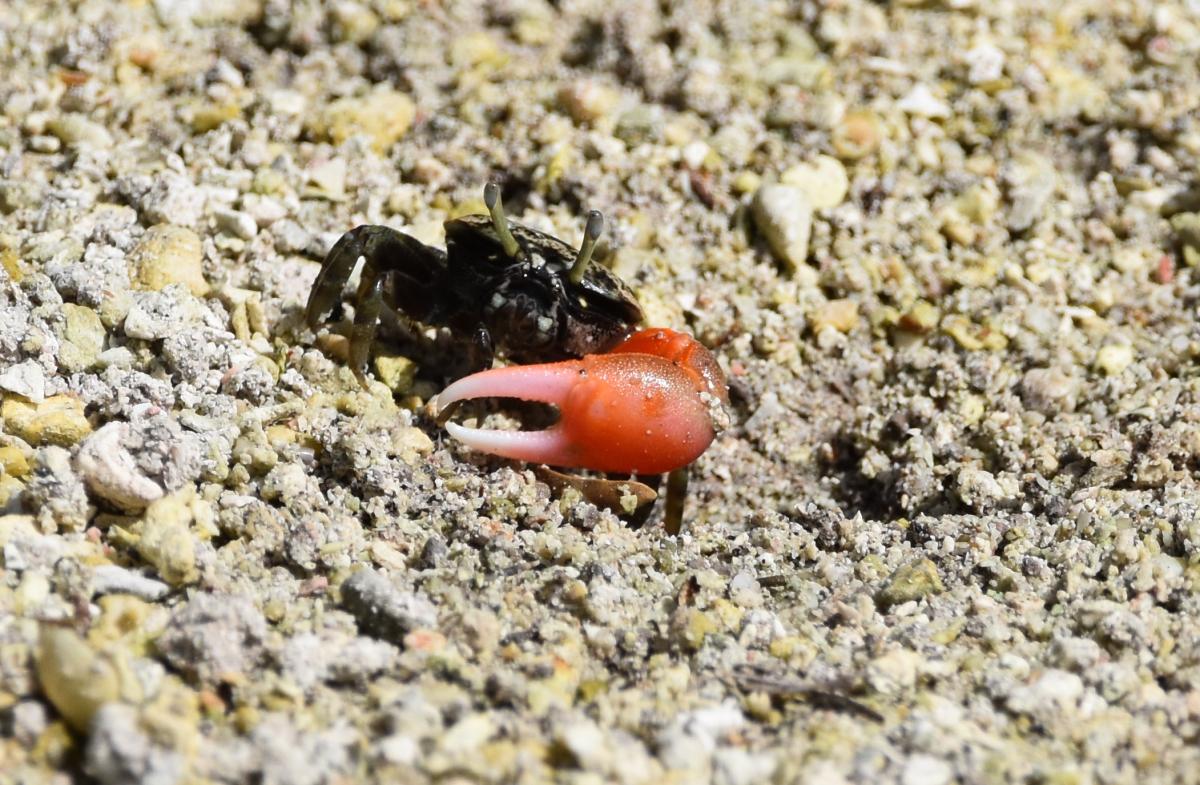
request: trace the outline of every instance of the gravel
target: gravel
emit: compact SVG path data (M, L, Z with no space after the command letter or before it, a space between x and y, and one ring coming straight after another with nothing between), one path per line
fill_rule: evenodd
M0 782L154 783L536 782L583 783L1100 783L1182 781L1200 766L1199 496L1200 18L1194 2L945 2L621 3L198 0L11 2L0 14L0 534ZM426 407L445 382L446 334L384 321L364 390L345 366L351 301L315 332L304 324L303 307L324 253L352 226L383 223L440 246L446 218L480 211L486 181L500 181L510 216L577 244L589 209L606 215L604 262L633 287L651 323L689 331L712 350L730 380L734 420L693 468L683 533L667 535L658 509L640 526L546 486L528 466L478 455L447 438ZM516 411L499 404L472 416L508 425Z

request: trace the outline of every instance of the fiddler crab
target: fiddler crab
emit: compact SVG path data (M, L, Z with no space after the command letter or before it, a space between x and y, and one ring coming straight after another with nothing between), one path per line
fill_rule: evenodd
M431 402L436 416L454 438L479 451L526 462L639 476L669 474L665 526L674 534L680 530L687 479L686 466L699 457L728 422L726 380L714 356L691 336L665 328L635 329L643 313L631 290L604 266L590 263L604 224L599 211L588 214L582 246L576 251L558 238L505 219L498 185L489 182L483 193L489 215L469 215L445 221L445 252L385 226L362 225L344 234L326 257L307 301L306 322L314 330L329 317L360 257L365 259L354 300L355 312L349 347L350 366L363 386L370 347L385 306L414 321L443 328L464 343L471 374L452 382ZM558 406L559 422L544 431L517 431L470 428L448 420L462 401L490 397L515 398ZM556 488L575 487L589 500L617 511L655 499L655 491L635 480L584 479L545 469L540 475ZM497 352L513 363L532 363L490 368Z

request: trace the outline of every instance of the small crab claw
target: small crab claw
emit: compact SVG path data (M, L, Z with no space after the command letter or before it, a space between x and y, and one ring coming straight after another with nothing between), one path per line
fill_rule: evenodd
M498 368L465 377L447 387L436 399L435 408L440 411L457 401L486 397L508 397L553 404L560 408L560 422L543 431L511 431L468 428L451 422L445 424L451 435L474 449L513 459L600 471L656 474L670 471L694 461L710 444L715 436L710 399L694 374L669 358L636 351L620 351L556 363Z

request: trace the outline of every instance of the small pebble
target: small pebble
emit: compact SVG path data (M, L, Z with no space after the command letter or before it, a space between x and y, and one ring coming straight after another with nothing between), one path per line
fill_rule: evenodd
M208 292L209 286L203 275L203 258L200 239L196 233L185 227L160 224L148 229L129 256L129 276L135 288L156 291L174 283L184 284L195 296L202 296Z
M844 166L837 159L827 156L818 156L814 161L794 166L782 173L780 179L783 184L795 186L803 191L808 198L813 209L826 209L835 207L843 202L849 189L849 180Z
M1134 361L1134 352L1133 347L1127 344L1112 344L1101 348L1097 353L1093 365L1095 369L1107 376L1115 376L1120 374Z
M1176 240L1181 249L1184 263L1190 267L1200 266L1200 213L1178 213L1171 218L1171 226L1174 232Z
M1084 692L1084 686L1080 677L1073 673L1055 669L1050 669L1043 672L1030 683L1017 686L1008 693L1005 703L1011 711L1032 716L1039 719L1048 720L1057 714L1074 706Z
M316 138L328 140L335 145L339 145L354 134L366 134L377 151L384 152L407 134L416 114L415 105L407 95L388 88L379 88L363 96L344 98L332 102L308 121L308 128Z
M411 389L417 370L417 365L409 358L398 355L389 355L377 354L374 359L374 366L379 379L396 395L403 395Z
M162 599L171 589L167 584L138 574L125 568L115 565L99 565L92 571L92 584L95 595L100 596L110 594L128 594L150 602Z
M889 577L876 596L876 600L882 608L887 609L906 602L922 599L945 590L936 566L930 559L920 558L900 567Z
M108 129L101 124L75 113L65 113L50 120L46 129L64 144L73 147L82 148L107 149L112 147L114 140Z
M951 112L950 107L943 101L935 97L931 89L923 83L918 83L905 96L898 101L897 108L908 114L927 118L942 119L950 116Z
M965 53L964 58L969 70L967 76L968 82L974 85L978 85L994 82L1002 77L1005 60L1004 52L990 42L980 42Z
M39 626L38 642L35 657L39 681L47 698L76 731L86 732L95 713L106 703L117 700L137 687L127 681L113 658L97 651L83 638L69 627L43 621Z
M188 767L185 751L172 749L163 743L169 739L155 738L146 726L154 727L133 706L112 703L102 706L97 713L96 730L88 736L86 744L85 765L87 773L101 785L125 785L132 782L161 785L183 781Z
M1059 411L1073 411L1076 405L1079 386L1078 382L1058 367L1034 368L1026 372L1022 380L1021 389L1022 397L1028 407L1050 415Z
M812 205L803 190L794 186L773 184L760 187L754 197L751 205L756 224L776 257L788 272L794 272L806 264L812 219Z
M355 617L363 633L402 646L406 634L417 629L435 629L437 625L437 610L429 601L420 595L402 592L396 589L387 577L371 569L362 569L355 573L342 584L341 590L343 606Z
M311 188L311 195L336 201L345 198L345 184L347 169L345 159L336 158L316 162L308 167L306 171L307 178Z
M867 110L857 110L846 113L834 128L831 141L838 157L847 161L855 161L874 153L881 144L884 134L884 129L877 115Z
M212 508L209 502L197 496L190 486L182 491L156 500L147 507L141 520L129 528L136 539L135 547L140 557L153 566L162 580L175 587L194 583L200 578L197 560L197 535L210 536L215 533Z
M900 781L902 785L946 785L954 780L954 770L949 764L942 760L929 755L920 754L910 757L904 766Z
M827 327L841 333L849 333L859 322L859 306L856 301L848 299L839 299L826 302L819 306L810 317L811 326L814 333L819 333Z
M1039 154L1031 152L1021 152L1005 165L1003 175L1007 188L1007 197L1011 205L1008 216L1008 227L1015 232L1024 232L1045 214L1045 209L1056 187L1056 175L1053 162Z
M258 225L254 217L245 212L223 209L214 210L214 217L219 228L243 240L251 240L257 233Z
M141 473L135 459L125 446L129 442L130 428L126 423L110 422L89 436L83 443L75 459L76 467L92 492L121 509L133 511L140 511L164 495L164 490L158 483Z
M266 621L254 604L244 596L213 592L197 592L175 610L167 627L155 644L167 662L191 679L207 685L214 685L226 679L235 680L249 673L262 655L267 631Z
M62 307L65 320L60 336L60 344L58 356L59 365L66 373L76 373L89 369L96 364L103 349L106 337L106 330L98 313L90 308L65 302Z
M62 146L61 141L57 136L43 135L38 135L33 137L29 141L29 145L30 149L36 152L46 154L58 153Z
M35 404L14 396L6 397L0 407L0 418L7 431L33 446L50 445L69 447L75 444L91 433L91 426L85 415L82 402L78 398L68 395L55 395Z
M27 399L34 404L41 404L45 398L46 381L44 372L39 364L31 359L23 362L15 364L0 372L0 389L14 393Z
M594 123L612 113L617 105L619 94L608 86L590 81L579 81L562 86L558 93L559 104L571 117L576 123L585 124Z

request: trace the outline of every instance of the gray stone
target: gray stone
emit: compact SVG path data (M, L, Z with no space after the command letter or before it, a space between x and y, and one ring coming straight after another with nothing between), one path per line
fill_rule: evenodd
M197 595L174 613L167 629L157 641L157 649L171 665L201 683L214 684L225 677L248 673L261 656L266 632L266 620L250 600L243 596L213 593Z
M437 626L437 610L424 596L398 591L387 578L374 570L368 568L355 573L343 583L341 589L343 606L355 617L361 630L366 634L402 646L404 635L415 629L431 629Z
M181 781L185 773L185 761L181 753L161 746L149 737L140 726L136 709L127 705L113 702L100 708L93 719L85 753L85 768L90 775L104 785L173 785Z

